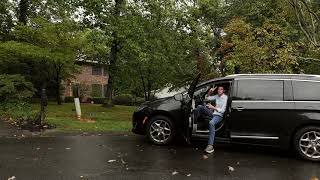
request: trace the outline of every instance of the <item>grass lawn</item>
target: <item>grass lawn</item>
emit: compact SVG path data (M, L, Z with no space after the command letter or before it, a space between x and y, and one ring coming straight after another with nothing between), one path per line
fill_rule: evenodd
M98 104L81 104L82 117L87 119L88 118L93 119L97 122L82 122L76 119L75 107L73 103L65 103L62 105L58 105L55 103L49 103L46 110L46 119L45 121L51 124L55 124L57 128L56 131L66 132L79 131L92 132L115 131L130 131L132 126L131 122L131 118L135 108L134 106L115 106L111 108L105 108ZM33 109L37 110L41 109L39 104L33 104Z

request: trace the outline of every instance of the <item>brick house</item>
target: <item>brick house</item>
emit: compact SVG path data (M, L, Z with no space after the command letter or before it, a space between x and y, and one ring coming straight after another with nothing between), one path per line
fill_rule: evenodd
M105 97L105 93L107 88L108 78L108 74L105 66L93 61L79 61L78 63L80 66L79 72L74 75L74 78L68 80L63 83L64 89L63 97L71 97L76 95L76 87L79 87L80 95L80 99L83 103L84 102L88 101L88 98L101 98Z

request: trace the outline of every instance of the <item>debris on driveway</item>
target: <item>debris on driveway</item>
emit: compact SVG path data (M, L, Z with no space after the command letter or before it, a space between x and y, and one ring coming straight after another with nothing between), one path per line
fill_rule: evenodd
M179 173L177 171L173 171L172 174L173 175L177 175Z
M235 170L232 166L228 166L229 171L233 172Z
M16 178L17 177L13 176L9 178L7 179L9 180L16 180Z
M208 159L208 155L204 154L202 157L203 161L204 160Z
M122 157L121 160L122 164L126 164L126 163L123 159Z
M108 160L108 163L116 162L116 160L112 159L114 160Z
M176 150L174 149L169 149L169 152L173 154L176 154Z

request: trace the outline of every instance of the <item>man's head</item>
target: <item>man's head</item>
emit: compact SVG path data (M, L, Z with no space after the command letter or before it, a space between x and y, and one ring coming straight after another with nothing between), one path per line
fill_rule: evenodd
M217 89L217 93L219 96L223 94L225 91L223 86L218 86Z

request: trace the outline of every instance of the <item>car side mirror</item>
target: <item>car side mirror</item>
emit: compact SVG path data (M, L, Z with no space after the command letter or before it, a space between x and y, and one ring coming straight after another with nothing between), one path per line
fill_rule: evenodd
M178 101L182 101L183 100L183 96L180 92L179 94L174 95L174 99Z

